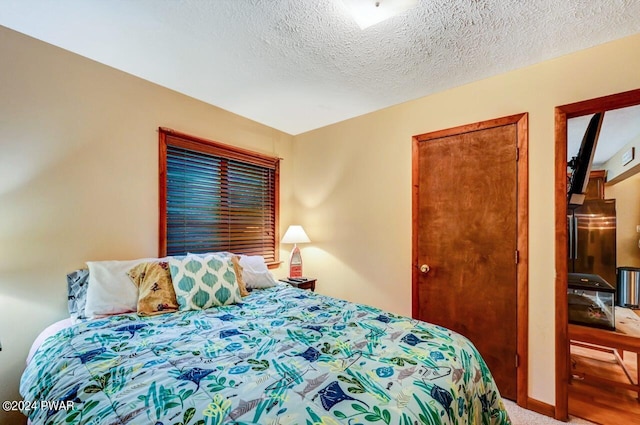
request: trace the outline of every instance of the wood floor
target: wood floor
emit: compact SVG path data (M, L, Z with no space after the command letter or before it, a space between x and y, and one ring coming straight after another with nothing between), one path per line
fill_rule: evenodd
M569 388L569 414L603 425L615 425L640 424L640 403L635 392L611 386L586 384L577 379L573 379ZM624 382L628 382L627 376L612 354L571 346L571 361L572 373L575 375L587 370L592 374ZM637 362L635 353L624 352L624 361L633 377L637 376Z

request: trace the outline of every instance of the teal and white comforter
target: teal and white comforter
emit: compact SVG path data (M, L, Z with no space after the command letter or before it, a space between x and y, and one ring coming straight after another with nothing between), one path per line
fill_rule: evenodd
M33 424L145 424L168 425L239 424L298 424L302 425L335 424L511 424L490 373L480 355L467 339L447 329L379 310L282 285L272 288L255 291L240 304L201 311L180 312L145 318L134 315L120 315L81 323L61 331L44 342L24 372L20 389L25 401L45 407L25 411Z

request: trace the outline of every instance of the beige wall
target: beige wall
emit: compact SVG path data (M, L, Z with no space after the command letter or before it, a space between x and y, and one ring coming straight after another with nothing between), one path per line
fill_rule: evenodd
M158 126L164 126L199 136L282 157L281 180L281 216L283 227L290 222L291 172L291 136L6 29L0 26L0 199L0 341L0 400L19 400L18 383L31 342L45 326L67 316L65 274L84 265L86 260L125 259L157 255L158 197ZM22 414L8 414L0 410L0 424L24 423Z
M607 181L613 183L623 180L639 172L640 170L640 134L622 147L619 151L615 153L613 157L606 162L600 169L607 169ZM634 149L634 159L623 165L622 160L623 154L629 151L630 149Z
M528 111L530 132L530 397L554 405L554 106L640 87L640 35L625 39L407 103L311 132L295 138L0 27L0 206L0 337L4 346L0 356L0 400L17 398L17 384L30 343L42 327L66 316L66 273L88 260L126 258L153 255L157 252L157 126L162 126L284 157L281 179L281 223L283 228L294 219L304 225L313 243L303 248L305 274L319 278L317 291L411 315L411 135ZM0 412L1 423L11 423L8 415ZM18 424L20 415L10 416Z
M307 274L318 277L321 292L376 306L406 315L411 315L411 140L413 135L529 111L529 162L530 176L529 247L530 251L529 294L530 321L529 330L530 356L529 397L555 405L554 348L554 278L554 107L560 105L624 91L640 87L640 35L631 37L547 62L480 81L353 119L296 137L294 148L294 193L298 204L296 215L314 243L302 250Z
M640 174L636 174L631 177L611 185L606 184L605 191L606 198L611 199L616 199L616 208L617 224L616 231L617 263L620 267L625 266L640 267L640 249L639 245L640 234L636 229L640 224Z

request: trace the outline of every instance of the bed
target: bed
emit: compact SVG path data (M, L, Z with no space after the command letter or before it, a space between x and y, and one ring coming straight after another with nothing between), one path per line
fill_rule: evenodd
M150 316L127 313L80 321L57 330L36 347L23 375L20 390L27 406L37 407L23 410L32 424L147 424L165 425L244 424L467 424L511 424L492 377L479 353L467 339L447 329L366 306L279 284L254 290L240 302L201 310L178 311Z

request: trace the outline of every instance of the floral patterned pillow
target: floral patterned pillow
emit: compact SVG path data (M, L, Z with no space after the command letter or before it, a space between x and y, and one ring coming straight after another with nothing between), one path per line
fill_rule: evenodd
M138 298L137 311L139 315L147 316L161 314L178 310L178 306L170 272L168 263L164 261L158 262L148 262L139 264L129 270L128 275L139 290Z
M86 319L85 310L88 283L89 283L89 269L79 269L67 274L68 294L68 308L70 316L74 322L81 320Z
M247 289L246 284L243 279L243 268L240 264L240 256L234 255L231 258L234 267L234 271L236 274L237 281L239 288L241 296L245 297L249 295L249 293Z
M200 310L212 307L233 304L241 301L241 295L233 262L230 256L226 256L214 254L207 254L203 255L188 255L183 258L169 258L170 271L173 285L180 310Z

